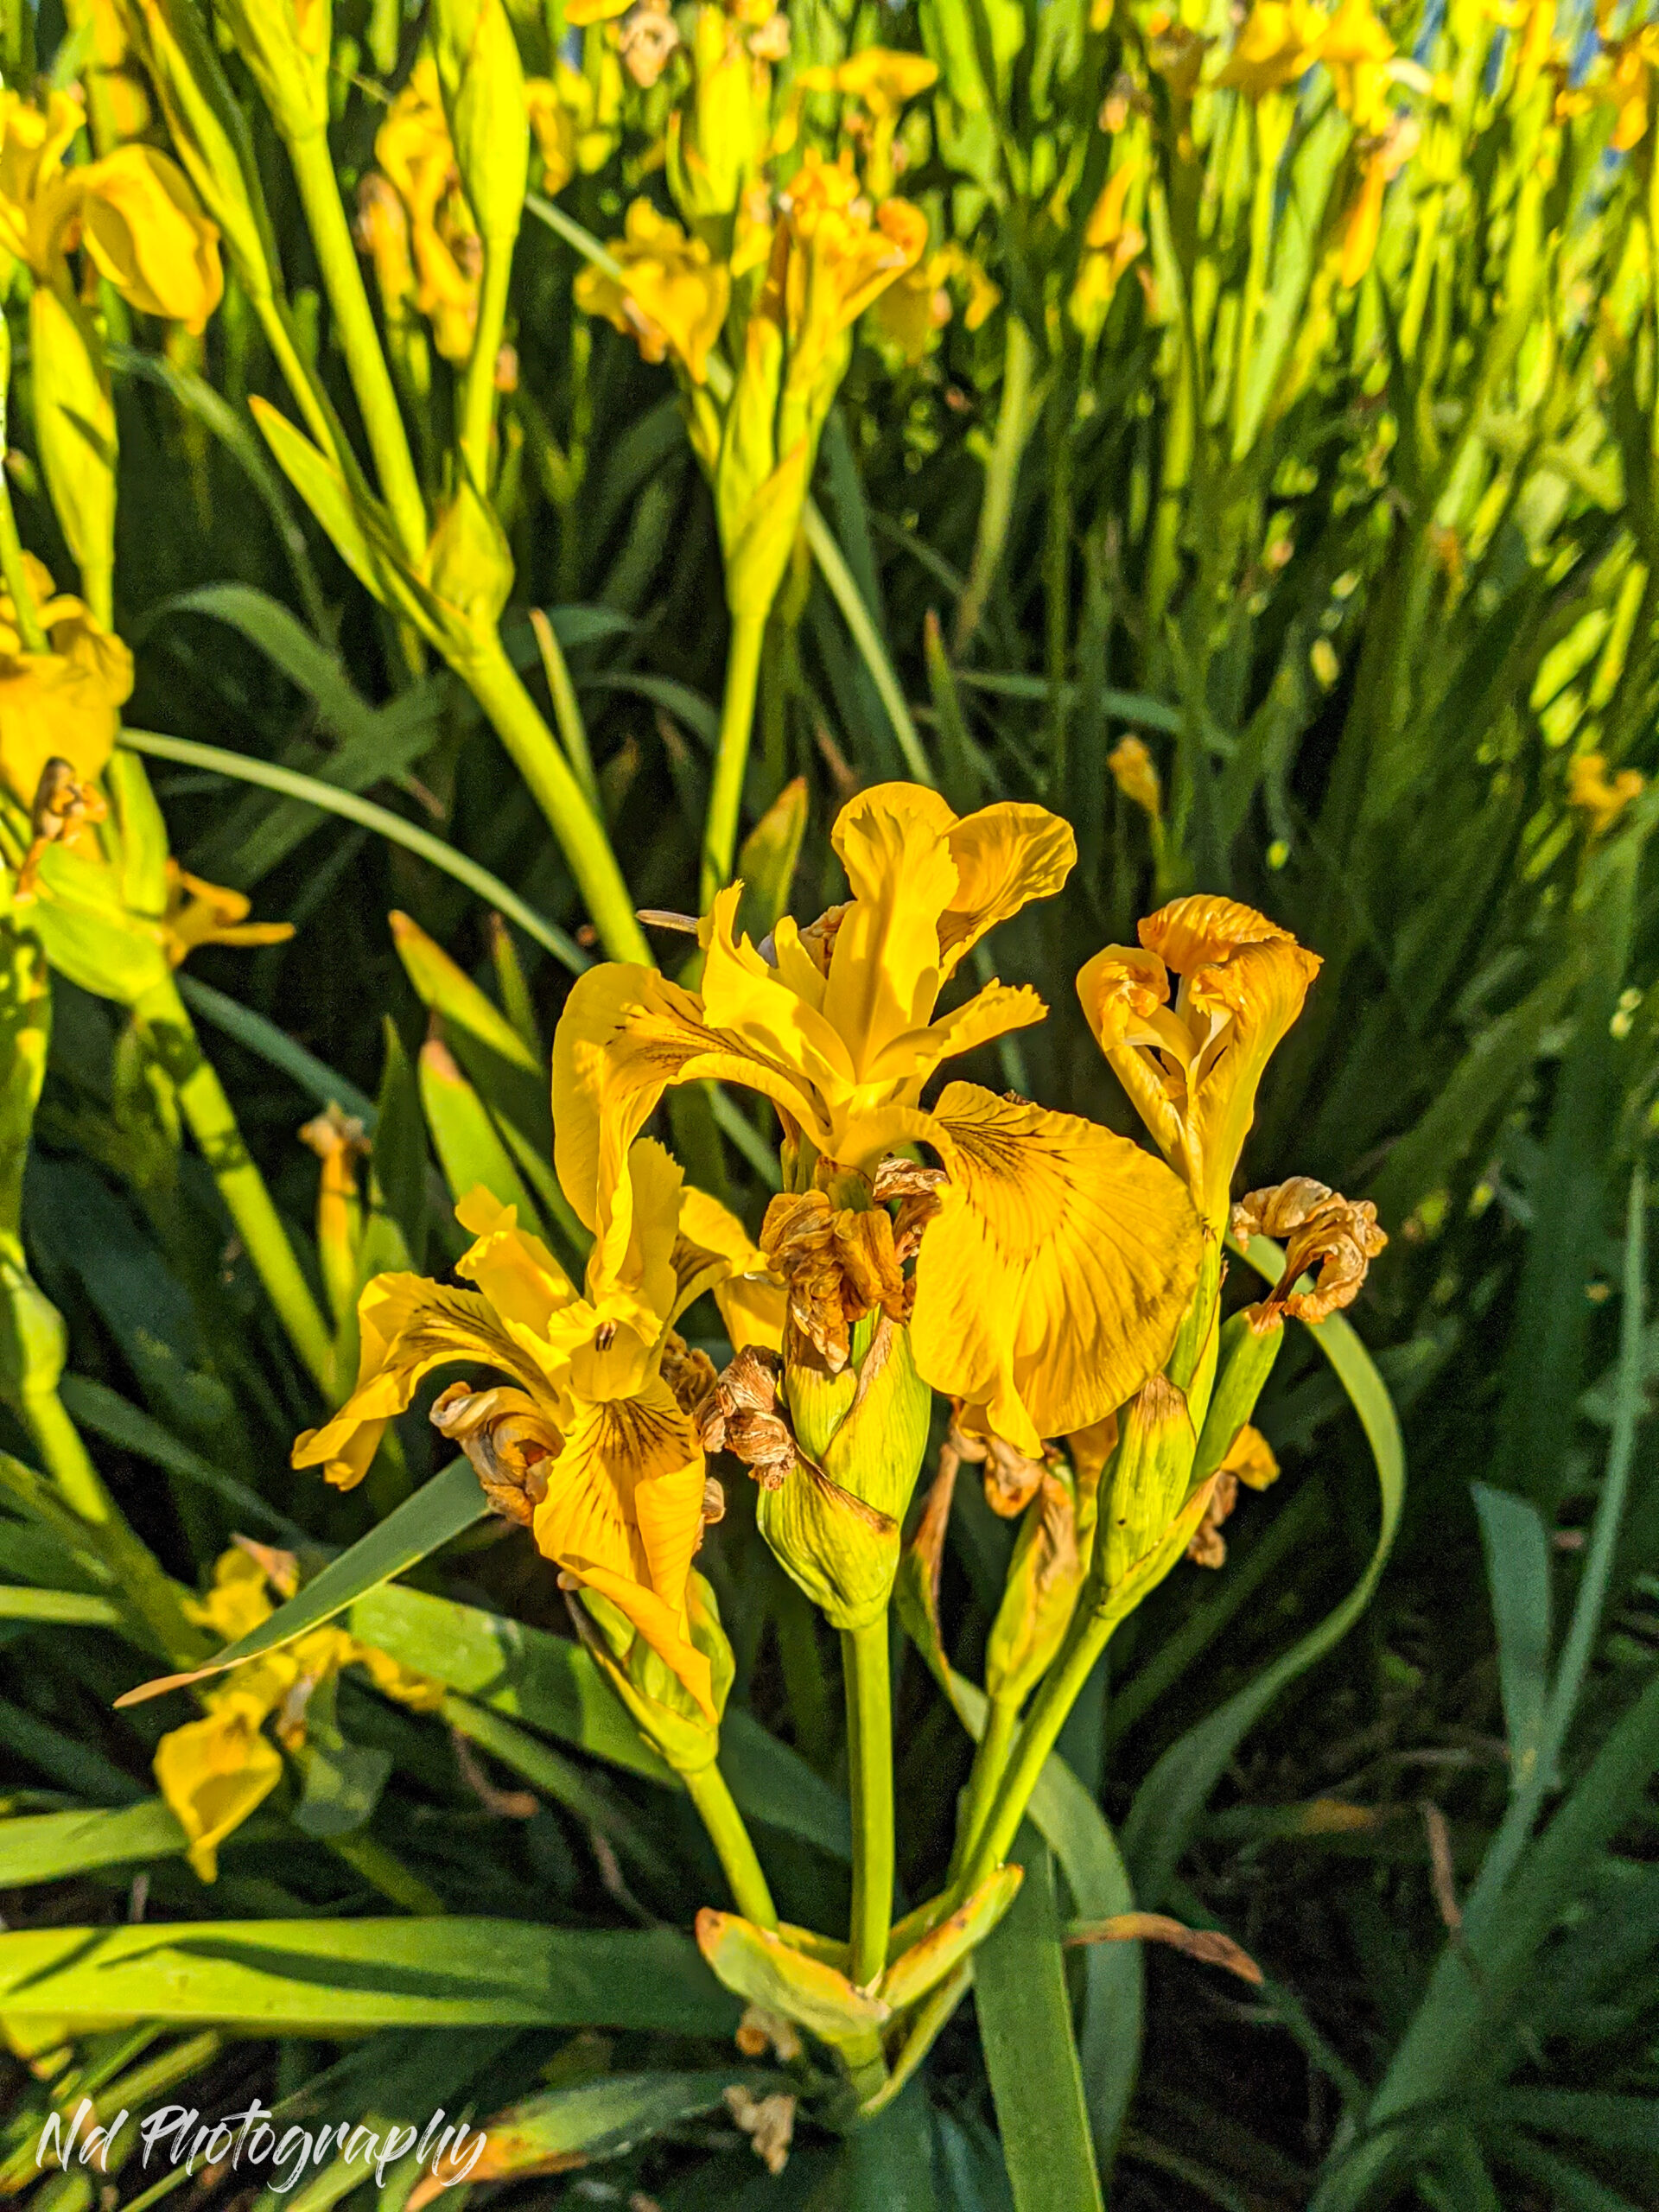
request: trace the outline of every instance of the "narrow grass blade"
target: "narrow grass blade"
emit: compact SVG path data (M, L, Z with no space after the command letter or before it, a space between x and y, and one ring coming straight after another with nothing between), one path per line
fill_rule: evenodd
M588 957L565 931L534 911L488 870L427 831L374 803L302 773L226 749L146 731L124 728L119 742L147 756L170 760L283 793L369 829L410 850L466 886L554 955L574 975L590 965Z
M171 1809L158 1797L115 1809L76 1810L0 1820L0 1886L11 1887L62 1879L112 1865L183 1853L188 1840Z
M1510 1754L1511 1789L1526 1785L1536 1767L1544 1739L1550 1660L1550 1562L1548 1536L1541 1515L1531 1502L1480 1483L1471 1486L1478 1519L1497 1632L1500 1687Z
M1028 1824L1017 1841L1014 1857L1026 1870L1021 1890L998 1928L975 1955L975 1986L980 2034L1017 2212L1104 2212L1100 2180L1095 2166L1077 2050L1072 2035L1052 1861L1047 1847Z
M1403 1504L1406 1465L1398 1421L1386 1387L1358 1337L1339 1315L1332 1315L1311 1332L1343 1384L1365 1432L1376 1466L1381 1497L1381 1523L1373 1554L1356 1586L1325 1619L1225 1704L1184 1734L1160 1758L1137 1793L1122 1832L1123 1849L1140 1905L1149 1910L1160 1904L1211 1791L1240 1743L1287 1685L1316 1662L1345 1635L1365 1610L1389 1554ZM1256 1237L1244 1255L1260 1274L1274 1281L1282 1269L1282 1254L1269 1239Z
M141 2018L172 2025L222 2024L255 2034L338 2036L384 2027L598 2027L730 2037L740 2007L715 1980L690 1938L673 1930L575 1931L520 1922L457 1918L204 1922L109 1929L74 1927L0 1935L0 2011L25 2024L43 2015L79 2033Z
M334 1617L376 1586L391 1579L482 1518L489 1508L470 1465L464 1458L452 1461L278 1609L261 1626L225 1649L208 1667L144 1683L116 1701L126 1707L219 1674L247 1659L276 1649Z

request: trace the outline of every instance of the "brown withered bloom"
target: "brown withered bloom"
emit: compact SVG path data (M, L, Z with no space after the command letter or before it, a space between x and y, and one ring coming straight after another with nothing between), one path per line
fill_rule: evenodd
M942 1172L891 1157L880 1162L873 1179L857 1177L870 1202L862 1207L838 1206L823 1189L774 1197L762 1224L760 1243L771 1272L783 1279L786 1292L785 1356L791 1360L808 1357L830 1373L840 1373L849 1363L853 1327L877 1309L898 1324L908 1319L913 1291L902 1269L918 1246L926 1221L938 1208L937 1188L945 1179ZM886 1210L893 1199L899 1201L896 1217ZM836 1179L844 1186L849 1179L844 1172Z
M618 28L620 59L635 85L647 90L658 82L674 52L682 44L681 35L670 11L667 0L639 0L639 4L629 10Z
M756 1345L744 1349L718 1377L695 1415L700 1440L705 1452L727 1450L746 1463L762 1488L778 1490L797 1463L797 1446L789 1424L778 1411L777 1378L780 1364L779 1356Z
M51 845L60 842L67 848L77 842L83 829L105 820L108 806L94 784L79 777L70 760L54 756L47 761L40 777L31 811L32 842L18 876L14 896L25 899L33 894L41 858Z
M562 1439L525 1391L503 1385L479 1391L462 1380L448 1386L433 1404L429 1416L434 1427L460 1446L472 1464L493 1511L515 1523L529 1526L546 1494L550 1467L561 1449Z
M1252 1309L1253 1325L1261 1330L1286 1313L1313 1325L1353 1301L1364 1281L1370 1262L1384 1249L1389 1238L1377 1224L1375 1205L1368 1200L1351 1202L1314 1179L1302 1176L1248 1193L1232 1210L1231 1230L1234 1239L1243 1244L1259 1233L1286 1239L1285 1268L1278 1284L1267 1300ZM1319 1269L1313 1288L1300 1294L1294 1287L1300 1277Z

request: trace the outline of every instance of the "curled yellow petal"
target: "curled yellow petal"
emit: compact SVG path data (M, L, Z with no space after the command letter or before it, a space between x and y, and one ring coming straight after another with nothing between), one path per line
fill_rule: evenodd
M188 1859L200 1880L211 1883L217 1878L217 1848L257 1807L283 1777L282 1755L261 1732L264 1713L256 1700L230 1693L206 1718L174 1730L161 1739L152 1765L160 1791L188 1838Z
M133 308L181 324L192 333L200 333L223 295L218 226L207 216L184 174L167 156L145 144L124 145L79 173L82 244L94 264Z

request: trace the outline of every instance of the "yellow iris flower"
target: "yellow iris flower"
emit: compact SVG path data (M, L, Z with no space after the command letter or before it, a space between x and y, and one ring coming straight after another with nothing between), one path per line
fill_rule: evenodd
M1309 0L1255 0L1226 62L1212 81L1218 87L1236 87L1254 100L1296 83L1319 60L1327 20Z
M474 216L465 195L441 95L436 64L431 54L423 53L403 90L394 99L375 138L375 160L401 200L408 219L416 282L416 305L432 326L434 344L444 359L462 363L470 356L482 275L483 250Z
M575 1583L607 1599L667 1662L712 1718L709 1660L690 1640L686 1584L702 1527L705 1459L688 1410L714 1376L707 1362L688 1352L671 1325L694 1298L732 1272L733 1261L692 1241L682 1225L683 1171L656 1142L642 1139L625 1158L579 1292L540 1240L517 1227L516 1211L475 1188L456 1211L476 1240L455 1268L475 1288L450 1287L408 1274L381 1274L359 1300L360 1365L355 1390L331 1421L296 1440L294 1465L323 1465L328 1480L346 1488L365 1473L387 1421L407 1408L422 1379L441 1366L468 1359L509 1378L508 1385L479 1391L455 1384L434 1409L434 1422L467 1449L492 1496L517 1482L538 1548Z
M649 200L637 198L628 207L623 238L611 241L608 250L624 270L620 283L596 266L584 267L575 280L574 296L582 311L607 318L622 334L633 338L646 362L660 363L671 353L695 385L706 382L708 354L721 332L729 297L730 280L726 266L714 260L703 239L687 236L677 222L658 213Z
M0 251L22 261L40 283L66 282L67 254L79 245L131 307L200 332L223 295L218 226L205 214L188 181L169 157L145 143L123 145L100 161L66 169L62 161L84 119L79 100L61 92L49 92L41 108L8 91L0 94Z
M36 558L24 553L24 575L51 650L42 654L24 649L10 596L0 591L0 780L22 807L32 808L48 760L67 760L82 781L97 778L106 766L118 730L120 708L130 693L133 679L132 658L124 642L101 629L79 598L54 594L52 575Z
M1340 0L1319 42L1319 57L1330 73L1338 106L1363 135L1378 133L1388 122L1387 93L1392 73L1388 67L1396 52L1393 42L1367 0Z
M640 965L606 963L577 978L555 1037L554 1078L559 1179L584 1221L603 1220L638 1132L670 1085L709 1077L742 1084L769 1096L782 1120L791 1189L802 1192L849 1170L869 1177L894 1146L920 1142L937 1153L949 1177L917 1258L910 1344L917 1369L932 1387L965 1401L965 1417L1034 1453L1044 1438L1086 1427L1128 1396L1161 1361L1195 1279L1200 1236L1191 1205L1172 1175L1137 1147L1090 1123L956 1082L927 1109L920 1092L944 1061L1043 1016L1036 992L994 982L937 1020L939 993L987 930L1063 885L1076 857L1071 827L1040 807L1004 803L960 820L938 793L898 783L865 791L844 807L831 835L853 895L804 931L785 917L762 952L734 932L741 886L720 893L702 928L704 975L695 993Z
M223 1685L205 1695L205 1717L170 1732L158 1744L152 1764L159 1789L187 1835L188 1862L204 1883L216 1879L218 1848L257 1808L283 1777L282 1753L264 1732L264 1721L275 1713L277 1735L292 1750L304 1745L306 1705L313 1691L349 1663L362 1665L382 1693L418 1710L435 1710L443 1701L443 1686L407 1669L336 1627L325 1626L232 1670ZM210 1591L188 1607L193 1617L231 1643L261 1626L275 1610L268 1586L274 1568L290 1570L279 1584L283 1595L292 1594L294 1563L288 1554L253 1554L238 1546L219 1557Z
M1087 963L1077 976L1077 992L1095 1036L1150 1133L1185 1179L1209 1232L1218 1236L1227 1219L1231 1179L1253 1120L1257 1089L1268 1060L1300 1013L1321 960L1262 914L1225 898L1201 895L1179 899L1139 924L1139 947L1108 946ZM1182 978L1172 1007L1170 970Z

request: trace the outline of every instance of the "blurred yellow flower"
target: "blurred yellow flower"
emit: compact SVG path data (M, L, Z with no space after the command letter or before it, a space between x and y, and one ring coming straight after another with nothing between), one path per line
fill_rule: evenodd
M218 1848L274 1789L283 1773L281 1753L263 1732L265 1720L275 1713L277 1735L293 1751L304 1745L306 1703L316 1688L347 1664L362 1664L382 1693L420 1710L435 1710L442 1701L444 1688L333 1626L324 1626L231 1670L222 1686L206 1693L206 1717L168 1732L157 1745L152 1765L161 1793L188 1835L189 1865L204 1883L216 1879ZM276 1570L283 1595L290 1594L296 1569L290 1555L238 1545L217 1560L211 1589L186 1610L229 1644L260 1628L275 1610L268 1586Z
M51 91L42 109L7 91L0 95L0 250L23 261L39 283L67 283L66 257L78 245L130 306L200 332L223 296L218 227L205 214L188 181L169 157L149 145L124 145L99 162L66 170L62 159L84 119L79 99Z
M1185 1179L1208 1230L1218 1237L1227 1221L1231 1179L1253 1119L1257 1088L1268 1058L1296 1018L1321 962L1284 930L1249 907L1219 896L1179 898L1139 924L1139 947L1107 946L1079 971L1077 988L1090 1027L1147 1128ZM1170 970L1182 978L1171 1006Z
M837 93L859 102L868 119L866 164L873 194L882 198L890 188L893 168L893 140L903 106L938 81L938 64L925 55L874 46L857 51L838 64L803 70L793 80L790 110L775 142L780 149L793 143L801 99L810 92Z
M1605 756L1598 751L1575 756L1568 768L1568 803L1586 816L1592 836L1601 836L1646 787L1644 776L1633 768L1623 769L1614 778L1608 775Z
M441 97L436 63L429 54L423 54L404 87L394 99L375 139L375 158L398 194L407 215L416 281L416 304L432 326L433 341L444 359L461 363L468 359L476 325L483 251L473 214L465 195Z
M1394 56L1395 47L1367 0L1341 0L1319 42L1319 57L1331 74L1338 104L1362 134L1377 133L1387 121L1388 65Z
M1342 287L1351 289L1359 283L1371 265L1380 235L1383 206L1388 183L1404 166L1420 143L1421 132L1415 120L1402 114L1389 123L1381 137L1362 142L1359 187L1343 219L1338 253L1338 276ZM1314 652L1321 644L1327 646L1327 659L1335 664L1326 639L1316 639ZM1315 661L1316 672L1325 681L1321 663Z
M24 572L50 651L33 653L23 646L10 596L0 590L0 780L20 805L31 809L48 760L67 760L81 781L99 776L112 750L119 722L119 709L132 690L132 656L123 641L101 629L79 598L54 595L52 575L37 559L25 553Z
M534 139L543 162L542 190L549 196L557 196L577 171L578 117L562 93L561 83L547 78L530 78L524 83L525 105ZM585 79L577 79L584 92L589 92ZM561 66L562 75L574 74Z
M1154 823L1161 819L1161 785L1154 760L1144 741L1132 734L1124 736L1108 755L1107 765L1118 790Z
M168 963L176 968L196 949L207 943L251 948L285 942L295 934L291 922L250 923L251 901L245 894L191 875L170 858L167 864L167 903L161 924Z
M476 1240L455 1268L476 1289L449 1287L410 1274L381 1274L359 1300L360 1364L354 1392L332 1420L296 1440L295 1466L323 1465L328 1481L348 1488L365 1474L387 1421L408 1408L421 1381L436 1368L467 1359L510 1378L507 1386L451 1385L433 1408L433 1422L467 1452L497 1508L531 1525L538 1548L575 1586L598 1592L623 1614L712 1716L709 1663L689 1636L685 1589L703 1522L706 1462L688 1410L714 1379L707 1360L688 1354L671 1325L693 1299L731 1273L731 1261L694 1243L682 1230L683 1171L654 1141L639 1141L618 1178L579 1293L539 1238L517 1228L516 1212L475 1188L456 1211Z
M726 268L714 260L703 239L687 237L677 222L658 213L649 200L635 199L627 212L623 238L609 241L609 250L625 271L621 283L594 265L583 268L575 280L575 299L583 312L605 317L621 333L634 339L645 360L661 363L671 352L695 385L706 382L708 356L724 324L731 283Z
M93 264L134 308L183 324L192 334L200 334L224 293L218 228L204 213L186 177L172 161L151 147L134 144L123 147L77 173L80 188L81 241Z
M1145 171L1140 155L1130 153L1120 161L1099 194L1085 227L1077 273L1069 305L1074 325L1087 337L1098 336L1122 275L1147 247L1146 232L1127 213L1129 196Z
M849 154L833 164L809 147L801 168L779 197L788 249L780 256L775 249L768 287L790 343L786 383L796 389L810 384L836 353L836 342L877 296L919 260L927 245L927 220L920 210L904 200L888 199L874 210L862 191Z
M607 963L576 979L555 1037L555 1119L560 1179L584 1221L602 1220L635 1136L671 1084L710 1077L759 1090L772 1101L784 1127L787 1188L803 1194L848 1171L873 1181L884 1156L907 1142L931 1147L950 1175L917 1258L911 1334L918 1370L1023 1450L1097 1419L1128 1395L1162 1358L1197 1269L1198 1224L1177 1182L1138 1148L1084 1122L955 1082L928 1110L919 1096L942 1062L1042 1017L1036 993L994 982L936 1020L938 994L980 938L1032 900L1058 890L1076 859L1070 826L1039 807L1003 803L959 820L938 793L898 783L867 790L844 806L831 835L853 895L804 930L785 916L764 955L734 932L741 886L720 893L702 927L704 973L695 994L644 967Z
M1325 17L1307 0L1255 0L1238 33L1230 56L1212 82L1218 87L1236 87L1254 100L1296 83L1319 59L1327 27Z

